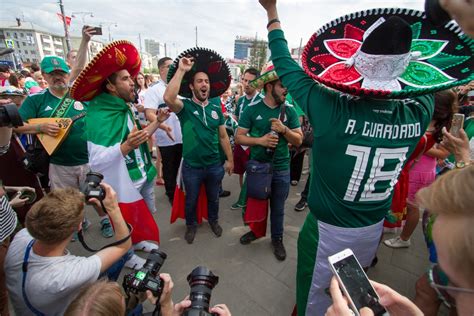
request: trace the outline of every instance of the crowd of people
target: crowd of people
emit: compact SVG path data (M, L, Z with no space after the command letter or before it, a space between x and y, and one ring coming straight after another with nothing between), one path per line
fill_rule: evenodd
M293 208L298 212L310 208L298 237L295 315L375 315L369 304L356 311L332 272L327 258L349 247L365 270L377 264L377 250L380 244L393 248L407 248L421 215L432 268L416 282L416 296L413 302L383 284L372 282L379 303L392 315L436 315L442 303L459 315L471 315L474 308L474 236L471 229L474 219L472 193L474 189L474 143L473 72L465 70L473 65L473 5L426 1L427 19L411 10L373 10L340 18L319 29L304 48L303 68L292 59L282 29L275 0L259 0L268 17L267 27L271 60L263 69L246 68L233 90L231 73L223 57L211 49L195 47L182 52L175 60L165 56L158 61L159 81L140 72L140 54L133 44L124 40L112 42L88 62L87 49L96 29L84 26L79 49L69 52L66 59L47 55L40 63L15 73L0 65L0 106L5 108L0 117L0 267L0 315L9 315L9 300L16 315L141 315L141 302L147 298L164 315L180 315L195 307L195 296L173 304L171 275L159 273L163 286L159 293L125 297L117 281L124 267L135 271L144 267L146 260L134 252L156 253L160 243L155 186L162 185L172 208L171 223L181 217L185 222L184 240L191 245L204 218L217 239L225 232L219 223L220 198L230 194L221 187L224 175L238 174L240 193L231 209L242 210L243 220L249 229L238 241L245 246L265 236L269 217L272 253L279 262L287 259L284 237L285 204L292 186L300 183L305 156L309 158L310 172L299 202ZM89 257L76 256L67 250L69 244L78 240L86 247L82 234L91 225L84 212L85 204L92 205L100 219L100 236L116 240ZM231 315L225 303L204 310L219 315ZM383 231L397 232L399 236L382 241ZM448 22L451 15L460 25L436 28ZM464 114L464 121L458 124L459 113ZM444 41L441 48L433 42Z

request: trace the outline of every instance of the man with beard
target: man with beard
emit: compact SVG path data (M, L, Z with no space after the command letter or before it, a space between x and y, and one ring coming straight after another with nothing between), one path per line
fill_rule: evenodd
M272 162L272 177L270 201L271 236L274 255L279 261L286 260L286 251L283 244L284 204L289 192L290 182L290 159L288 143L298 147L302 142L302 133L297 113L292 105L286 102L287 89L283 86L271 65L264 74L252 82L259 88L264 88L265 97L245 108L239 120L239 126L236 137L236 144L251 146L250 159L262 162ZM241 244L248 244L258 238L252 229L240 238Z
M148 139L168 116L167 111L163 110L158 111L156 120L143 129L134 117L130 104L135 100L134 83L133 79L139 72L141 60L137 50L129 41L117 41L109 44L98 54L94 58L79 76L71 89L71 95L77 99L84 101L90 101L86 121L86 137L90 160L90 164L93 171L103 174L104 180L112 186L117 193L119 204L123 217L133 228L132 237L133 249L149 252L159 247L155 244L148 240L159 242L159 233L158 228L150 212L155 209L154 188L154 180L156 173L147 144ZM146 261L134 254L124 265L130 268L141 268ZM96 80L91 81L93 75Z
M244 71L241 81L244 92L244 96L239 99L234 113L234 117L237 122L246 107L260 101L264 97L257 90L249 85L249 82L257 78L261 74L256 68L249 68ZM235 165L234 169L234 173L239 174L239 183L242 188L243 174L244 174L250 151L248 146L240 145L235 145L234 150L234 161ZM241 193L238 201L231 206L231 209L239 209L245 206L245 201L241 201L241 200L245 194Z
M209 224L214 234L219 238L222 233L222 229L218 222L219 196L219 189L225 170L230 175L233 169L233 159L229 139L225 129L224 118L219 104L210 103L209 99L219 96L226 91L230 83L230 72L227 65L220 55L210 50L201 48L193 48L182 53L174 62L168 76L170 80L164 95L164 100L171 110L176 113L181 123L183 138L183 157L182 172L186 194L185 199L185 214L187 228L185 234L186 241L190 244L194 241L198 221L196 208L201 185L204 184L208 203L207 207ZM221 146L227 159L223 167L220 157L219 146ZM178 93L185 98L179 100Z

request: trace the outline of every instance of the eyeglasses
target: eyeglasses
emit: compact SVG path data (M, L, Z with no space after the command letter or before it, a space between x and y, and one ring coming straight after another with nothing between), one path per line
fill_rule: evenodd
M470 289L464 288L459 287L449 286L449 280L448 276L444 273L438 265L433 265L428 271L428 276L430 285L437 293L440 298L448 307L455 306L455 301L450 292L458 292L465 293L474 294L474 289Z

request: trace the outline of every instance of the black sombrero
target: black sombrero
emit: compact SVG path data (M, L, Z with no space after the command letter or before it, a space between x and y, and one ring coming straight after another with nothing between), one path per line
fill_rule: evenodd
M379 98L404 98L431 93L464 84L474 79L473 67L474 41L463 34L459 27L451 21L440 28L428 23L423 12L409 9L384 8L362 11L343 16L325 25L314 34L305 47L302 60L304 69L311 77L325 85L353 95L363 95Z
M184 51L175 59L168 72L168 82L170 82L178 67L179 61L182 57L194 57L194 64L192 69L186 73L181 83L179 94L181 97L192 98L192 92L189 85L194 74L198 72L204 72L209 76L210 84L210 93L209 98L217 97L224 93L230 85L232 79L229 67L224 59L216 52L210 49L198 47L196 47Z

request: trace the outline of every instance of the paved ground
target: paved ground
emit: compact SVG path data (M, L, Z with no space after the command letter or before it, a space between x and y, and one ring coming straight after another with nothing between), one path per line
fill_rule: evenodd
M175 283L173 296L175 303L189 293L189 287L185 277L198 265L205 265L221 278L212 293L211 304L224 303L228 305L233 315L290 315L295 303L296 248L298 232L308 212L296 212L292 209L298 201L306 180L306 174L297 186L292 187L286 205L284 242L289 257L283 262L277 261L272 253L269 236L249 245L244 246L239 243L239 237L248 230L242 223L240 211L230 210L230 206L237 199L239 191L238 179L236 175L224 178L224 188L232 192L231 196L220 200L220 222L224 232L221 238L216 238L207 223L200 225L193 245L188 245L184 239L185 223L181 220L170 226L170 206L165 197L163 187L156 187L156 194L158 210L155 218L159 224L161 236L161 249L169 255L161 271L170 273ZM387 284L408 297L413 297L415 280L428 268L427 253L420 227L418 227L409 249L393 250L381 245L378 252L379 262L377 266L369 271L369 277L380 282ZM94 223L85 235L91 245L105 241L99 234L98 217L90 208L87 209L88 217ZM87 255L79 243L73 243L70 248L73 253ZM138 253L145 258L146 254ZM126 274L131 271L125 269Z

